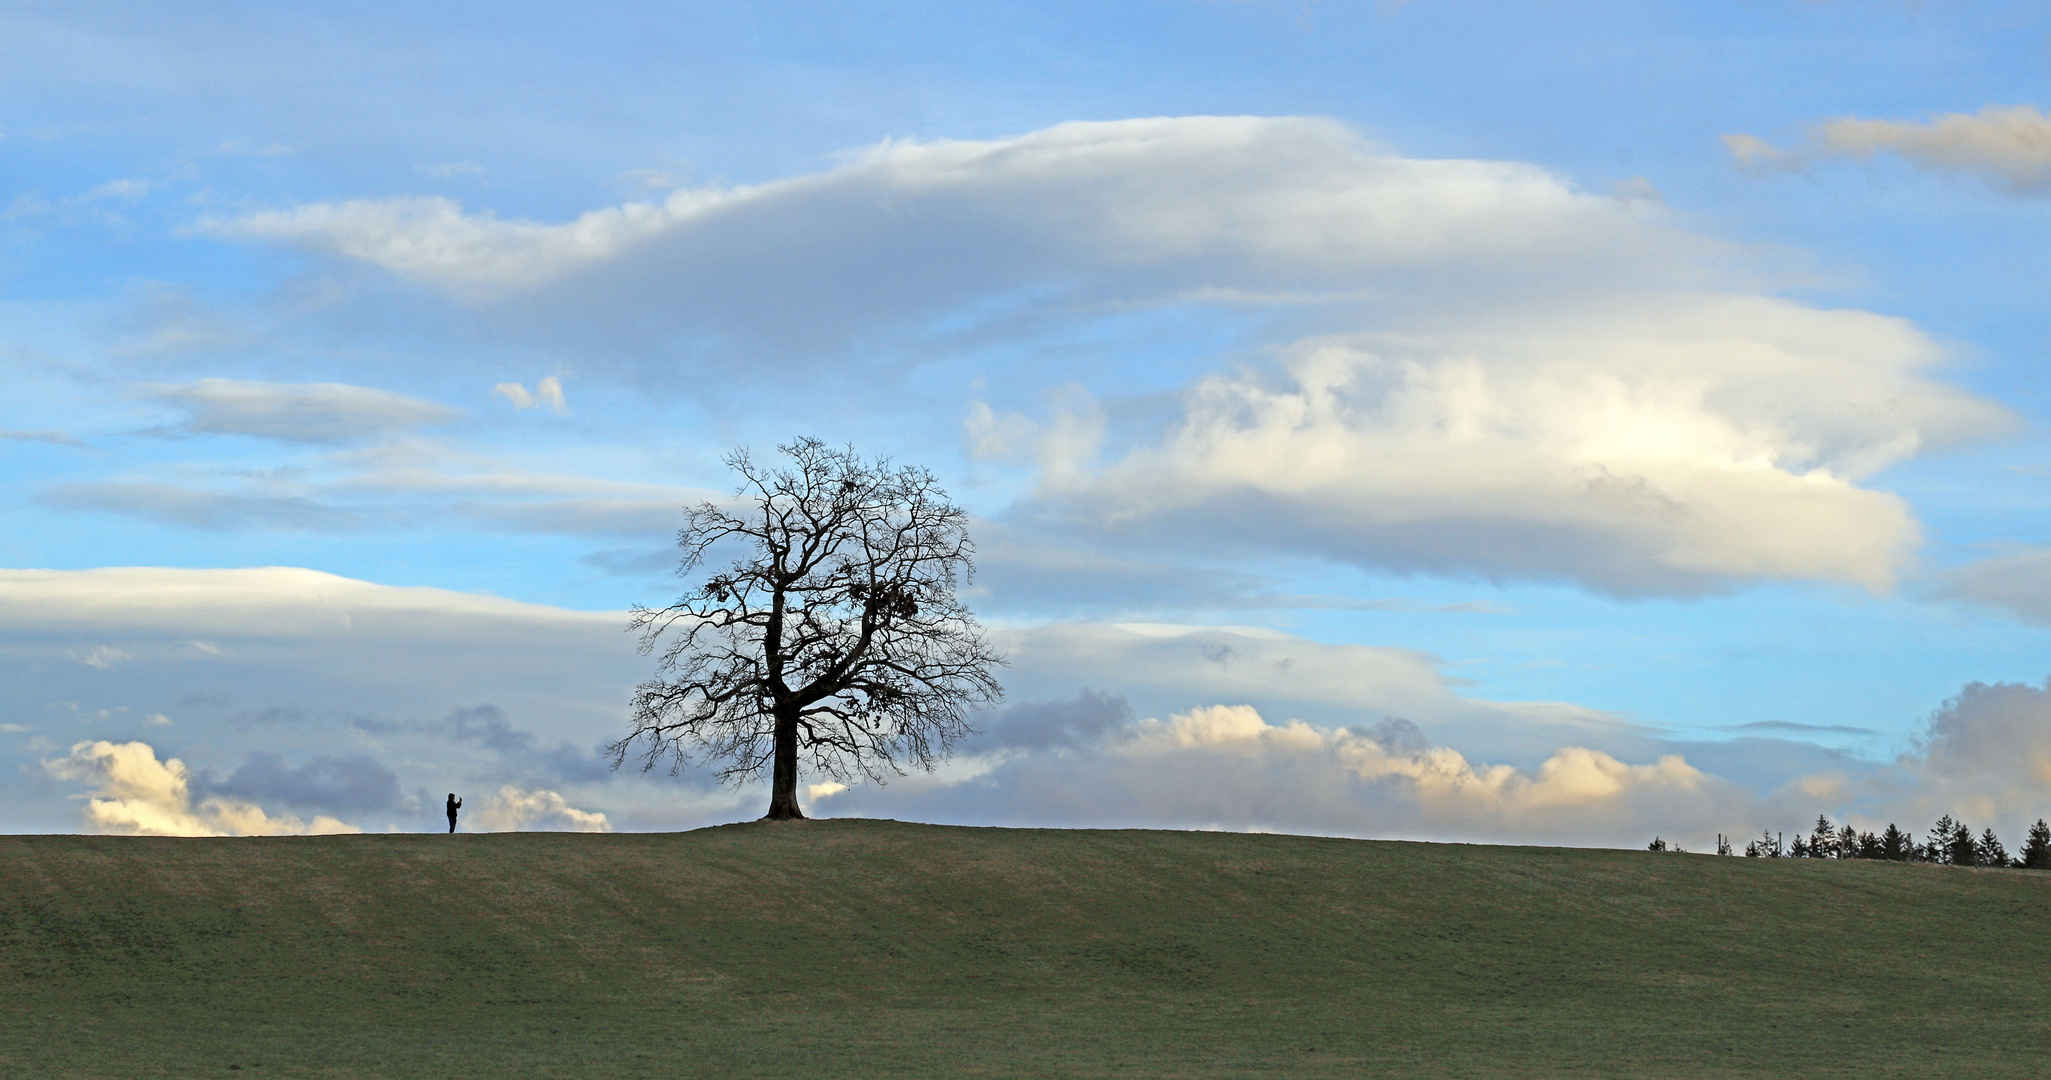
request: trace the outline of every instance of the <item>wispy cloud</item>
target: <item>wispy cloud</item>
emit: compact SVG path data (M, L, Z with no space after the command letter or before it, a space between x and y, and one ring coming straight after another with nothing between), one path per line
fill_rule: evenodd
M546 408L559 415L566 414L569 408L558 376L547 376L538 381L534 390L530 392L519 382L504 382L496 384L493 389L494 395L505 399L517 409Z
M0 440L43 442L76 448L87 448L87 443L61 430L16 430L0 429Z
M288 384L209 378L186 384L145 384L134 388L140 396L184 410L188 416L171 430L184 435L244 435L289 442L344 443L398 431L449 423L462 417L458 410L381 389L336 383Z
M1814 161L1829 159L1868 159L1886 151L1928 171L1973 174L2016 194L2037 194L2051 189L2051 118L2030 105L1987 106L1977 114L1949 113L1918 121L1841 117L1818 124L1802 145L1784 150L1754 135L1738 134L1722 136L1727 148L1740 166L1763 171L1795 171Z

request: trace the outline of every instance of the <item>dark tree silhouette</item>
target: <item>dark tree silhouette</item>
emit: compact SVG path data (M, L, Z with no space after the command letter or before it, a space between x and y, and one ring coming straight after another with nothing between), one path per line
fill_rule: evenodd
M2018 852L2017 863L2023 867L2037 869L2051 869L2051 825L2041 818L2028 830L2025 846Z
M1983 833L1976 843L1977 864L1995 867L2005 867L2009 865L2009 857L2003 845L1990 826Z
M1839 853L1837 828L1830 822L1827 816L1819 815L1809 840L1808 847L1810 858L1828 858L1837 857Z
M689 580L716 547L745 552L665 609L634 608L630 629L641 631L641 652L659 654L656 677L640 685L633 700L632 732L609 748L616 769L639 743L645 770L669 758L673 772L690 763L717 763L720 778L734 783L770 770L772 787L767 819L801 819L796 787L800 765L843 782L903 773L907 765L929 770L969 733L968 710L1003 698L992 669L1004 663L955 593L974 573L965 511L949 502L929 471L863 459L812 438L779 448L788 461L776 469L757 464L743 449L725 460L743 478L731 508L705 502L689 510L677 542L683 553L678 573Z
M1949 840L1949 861L1952 865L1971 866L1980 865L1980 853L1979 846L1969 827L1964 822L1957 822Z
M1922 848L1922 858L1926 861L1934 863L1947 864L1952 861L1954 835L1960 826L1948 813L1941 816L1932 826L1927 835L1927 839Z
M1889 824L1879 839L1880 851L1878 857L1895 861L1908 861L1915 855L1916 846L1911 835L1902 831L1893 823Z

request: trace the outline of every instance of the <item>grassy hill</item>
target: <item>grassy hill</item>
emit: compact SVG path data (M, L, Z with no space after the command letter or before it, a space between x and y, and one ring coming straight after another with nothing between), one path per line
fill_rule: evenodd
M1772 861L1633 852L1417 844L1212 833L971 829L866 821L740 825L667 836L538 834L178 840L93 837L0 837L0 1076L642 1077L647 1076L2041 1077L2051 1071L2051 874L1855 862Z

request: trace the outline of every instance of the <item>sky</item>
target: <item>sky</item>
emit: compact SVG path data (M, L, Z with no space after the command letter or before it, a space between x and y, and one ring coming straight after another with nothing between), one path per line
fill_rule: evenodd
M938 770L854 786L801 778L806 812L982 825L1206 828L1467 842L1640 846L1656 835L1695 849L1831 819L1921 831L1943 813L2011 839L2051 810L2051 329L2043 261L2051 231L2051 11L2030 0L1056 2L122 5L66 1L0 13L0 830L206 835L440 829L444 794L463 793L465 829L675 830L759 816L766 787L607 762L653 660L637 653L627 610L674 599L682 507L732 493L724 456L812 437L932 471L971 516L979 570L963 596L1006 656L1005 695Z

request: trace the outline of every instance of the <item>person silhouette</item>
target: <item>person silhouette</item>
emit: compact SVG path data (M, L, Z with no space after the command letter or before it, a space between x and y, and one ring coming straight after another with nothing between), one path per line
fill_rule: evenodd
M449 831L452 835L457 825L458 812L462 805L462 801L456 797L454 793L450 793L447 798L446 809L449 825Z

